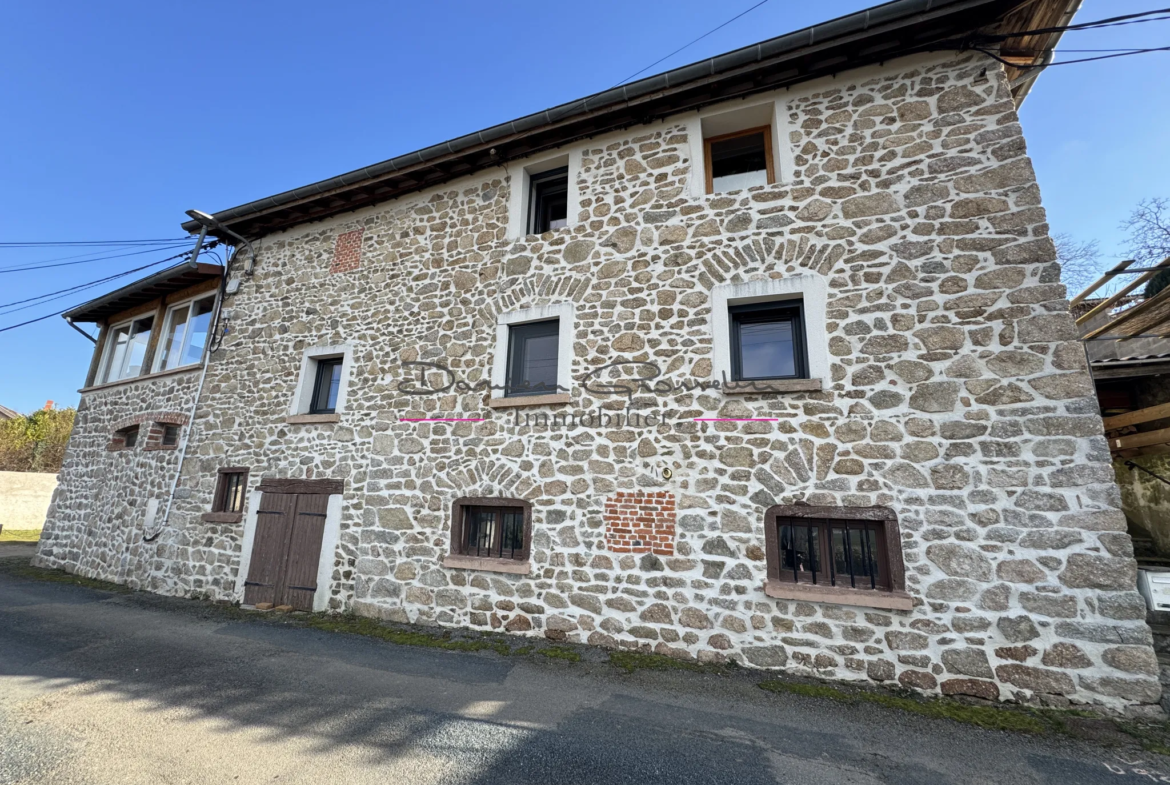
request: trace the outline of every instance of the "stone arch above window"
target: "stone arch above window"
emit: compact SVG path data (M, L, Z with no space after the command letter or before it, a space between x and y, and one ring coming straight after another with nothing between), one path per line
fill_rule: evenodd
M766 594L771 597L910 611L914 601L905 590L905 569L897 515L887 507L837 507L802 505L776 505L765 511L765 539L767 566Z
M527 574L531 571L532 503L520 499L503 497L460 497L453 502L450 531L450 553L443 561L443 566L520 574Z

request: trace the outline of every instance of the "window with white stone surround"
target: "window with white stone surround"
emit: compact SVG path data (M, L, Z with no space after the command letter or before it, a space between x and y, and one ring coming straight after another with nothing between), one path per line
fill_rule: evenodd
M574 151L556 153L523 161L508 167L512 183L508 208L508 237L515 238L571 227L576 223L580 199L577 179L580 166L580 151Z
M491 406L496 407L568 403L571 386L571 361L573 356L574 306L570 301L526 308L501 314L497 317L495 351L493 359ZM525 378L529 376L540 380L537 388L524 384ZM555 362L555 371L549 366Z
M711 291L713 356L713 369L724 393L758 393L820 390L829 371L826 325L827 287L822 277L811 272L792 276L716 286ZM766 362L751 355L770 346L778 356Z
M780 114L784 104L775 100L765 100L747 107L737 102L733 109L725 105L713 107L700 113L691 130L691 153L695 163L692 191L695 195L724 193L776 183L782 181L781 168L782 132L785 126Z
M352 364L352 347L347 344L311 347L304 351L297 385L286 420L292 423L337 422L344 411ZM333 405L321 406L323 400ZM323 390L322 384L329 385Z

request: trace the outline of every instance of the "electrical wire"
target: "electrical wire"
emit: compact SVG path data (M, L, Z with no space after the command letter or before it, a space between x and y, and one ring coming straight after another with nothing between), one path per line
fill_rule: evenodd
M185 241L189 238L170 238L150 240L146 239L138 240L94 241L52 241L0 242L0 248L49 247L133 245L166 244Z
M183 247L186 243L161 247L157 247L120 254L50 264L38 263L21 266L17 265L4 268L0 268L0 274L11 273L68 266L131 256L147 254Z
M141 246L129 245L121 247L113 246L107 247L100 250L91 250L80 253L62 257L55 257L41 260L21 262L4 267L0 267L0 270L36 264L45 264L88 257L98 254L104 254L112 250L117 250L141 248ZM164 250L189 244L189 237L184 243L170 243L152 248L155 250ZM94 261L107 258L117 258L117 256L99 256Z
M1019 69L1045 69L1057 66L1089 62L1155 52L1170 51L1170 46L1153 48L1141 49L1093 57L1054 62L1046 64L1041 63L1035 64L1023 64L1013 63L988 50L978 47L970 47L974 51L978 51L1008 66Z
M38 305L43 303L34 301L41 301L45 302L65 296L76 291L85 289L141 271L189 254L188 252L163 259L119 273L96 280L64 289L51 292L31 298L0 304L0 309L8 309L26 303L34 303L30 305L25 305L20 308L13 308L9 313Z
M42 321L65 313L80 305L75 304L58 311L39 317L16 324L0 328L0 333L5 332ZM121 277L158 264L188 255L192 252L188 251L183 253L164 259L134 270L127 271L114 277ZM55 297L52 299L59 299Z
M1103 28L1158 21L1163 21L1170 18L1170 8L1162 8L1154 10L1071 25L1042 28L1011 33L987 36L984 40L1004 40L1032 35ZM1153 19L1147 18L1152 16L1159 16Z
M688 48L699 41L737 20L743 16L768 2L770 0L761 0L754 5L723 23L705 33L660 59L613 85L612 89L622 85L639 75Z

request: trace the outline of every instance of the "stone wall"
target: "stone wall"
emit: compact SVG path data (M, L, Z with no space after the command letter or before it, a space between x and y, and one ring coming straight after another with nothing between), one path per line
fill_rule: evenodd
M176 547L184 533L169 527L155 543L142 542L148 515L154 510L161 517L179 462L174 449L152 449L150 434L157 430L155 422L186 423L200 373L195 370L114 384L83 393L59 478L60 484L48 512L35 563L40 566L62 568L81 575L165 593L189 593L192 584L176 585L174 575L206 571L208 567L191 563L202 557ZM135 423L140 426L139 440L133 448L118 444L115 432Z
M42 529L50 502L57 484L57 475L52 473L0 471L0 528L15 530L37 530Z
M517 162L406 198L263 238L254 274L226 304L231 331L211 362L169 531L159 539L167 590L232 599L244 526L204 525L220 466L249 466L253 476L344 479L342 532L329 587L330 607L402 621L493 629L846 679L897 683L918 690L1050 703L1151 704L1161 695L1132 554L1089 377L1071 319L1022 131L1000 67L979 55L933 55L813 83L771 96L782 103L781 182L739 193L696 196L691 151L698 115L672 118L585 142L576 149L580 213L568 229L509 240L509 187L519 179ZM619 360L658 363L673 391L632 397L654 423L627 427L544 426L489 409L482 391L412 396L398 389L406 361L442 362L469 383L490 379L497 316L510 310L560 302L574 303L573 377ZM912 612L891 612L846 605L774 600L765 595L763 513L771 504L889 507L898 513ZM711 290L720 284L783 279L821 280L828 294L826 367L822 391L733 396L692 386L713 376ZM467 496L519 497L533 504L532 574L512 575L444 567L453 500ZM339 423L286 423L305 348L343 344L353 347L347 401ZM672 555L617 553L606 544L606 505L647 492L669 494L677 506ZM567 410L621 412L628 402L574 385ZM423 417L483 417L483 422L414 422ZM699 422L754 417L768 422Z

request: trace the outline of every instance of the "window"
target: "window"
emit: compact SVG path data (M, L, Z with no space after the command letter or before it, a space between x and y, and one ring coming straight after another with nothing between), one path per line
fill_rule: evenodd
M802 505L781 505L769 509L765 516L765 537L768 578L766 589L768 596L794 598L802 596L831 601L834 596L849 597L841 602L908 610L911 600L904 590L904 568L896 516L887 508L839 508ZM869 594L869 600L858 598Z
M99 376L99 383L107 383L140 375L149 343L154 319L153 315L129 321L111 328L106 340L105 356Z
M162 439L162 446L175 446L178 444L179 432L179 426L175 425L164 425Z
M527 561L529 557L529 542L531 534L531 504L520 500L497 498L464 498L456 501L453 507L452 536L451 551L453 555L473 558L518 561Z
M341 381L343 358L318 359L315 379L309 413L314 414L335 414Z
M200 362L206 344L215 302L215 294L173 306L167 312L162 343L155 365L155 371L168 370Z
M286 422L294 424L316 424L337 423L344 412L350 376L353 348L347 344L314 346L304 349L296 388L290 405Z
M803 324L802 302L798 300L787 300L778 302L730 306L732 379L738 381L802 378L808 377Z
M248 472L246 468L224 468L219 470L212 511L218 513L241 514L243 509Z
M121 434L124 446L127 449L135 447L137 443L140 427L136 425L122 430Z
M569 188L568 167L566 166L530 176L530 195L528 228L529 234L539 234L567 226L568 212L568 192Z
M545 321L510 325L505 396L510 397L554 394L558 392L558 351L560 340L560 325L559 318Z
M772 136L771 126L763 126L704 139L705 152L707 193L720 193L769 184L775 182L771 140Z

